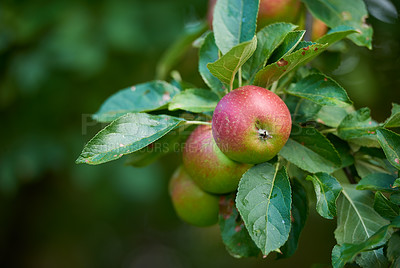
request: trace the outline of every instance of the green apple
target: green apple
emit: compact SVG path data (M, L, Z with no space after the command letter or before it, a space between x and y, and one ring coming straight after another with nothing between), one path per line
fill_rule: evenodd
M183 153L183 160L184 166L188 173L199 186L204 190L211 193L222 194L235 191L242 176L251 166L251 165L236 162L230 159L224 154L221 151L215 142L212 133L211 125L203 125L196 128L189 137L186 142Z
M272 159L281 149L284 146L290 135L292 122L289 110L281 98L274 93L264 88L249 85L233 90L222 98L217 105L213 115L212 124L212 132L216 143L222 152L230 158L239 162L253 164L261 163Z
M219 206L219 197L206 192L199 188L186 172L183 167L179 167L175 172L172 177L169 184L169 191L175 211L181 219L190 224L201 227L210 226L216 224L218 220Z

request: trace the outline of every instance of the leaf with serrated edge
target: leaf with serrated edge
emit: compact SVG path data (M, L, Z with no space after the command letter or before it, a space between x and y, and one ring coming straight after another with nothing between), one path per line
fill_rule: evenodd
M213 32L210 32L205 38L203 43L200 48L199 53L199 60L198 64L199 72L202 77L204 81L210 88L214 92L220 97L223 97L225 93L225 87L218 78L211 74L207 67L207 64L214 62L219 59L218 51L218 47L216 46Z
M305 33L305 30L299 30L297 31L293 31L289 33L283 41L281 45L277 48L275 50L272 54L270 58L269 60L268 58L268 63L272 63L277 61L289 54L295 49L303 37Z
M399 206L398 206L389 200L388 200L386 196L384 195L379 191L378 190L375 194L374 207L375 211L376 211L384 218L390 220L392 220L398 216L399 216L399 210L400 212Z
M142 167L150 164L154 162L163 156L170 153L174 153L178 152L180 147L181 147L181 143L185 141L195 127L195 125L184 125L173 130L154 142L143 148L137 151L127 155L127 160L124 164L129 165L136 167Z
M253 240L260 249L264 255L267 255L272 251L276 250L284 244L288 238L291 225L290 217L291 203L291 190L289 180L286 171L284 167L278 171L278 165L273 165L267 162L255 166L248 170L243 176L240 182L236 199L236 204L242 218L249 233Z
M146 112L156 110L165 107L168 103L180 90L174 86L164 81L154 81L136 85L119 91L107 99L102 105L97 113L93 115L94 119L101 122L110 122L127 113L142 112Z
M378 129L377 132L377 136L379 143L381 146L388 160L395 168L400 169L400 135L396 133L386 129Z
M141 149L162 137L175 128L181 123L185 121L184 119L163 115L152 115L141 113L129 113L115 120L99 132L87 143L78 159L77 158L76 163L83 163L96 165L118 159L124 155L134 152Z
M374 234L365 241L361 243L357 244L344 243L344 244L335 246L332 252L332 264L334 268L342 268L347 262L352 262L357 255L363 251L373 247L380 244L385 238L388 234L391 228L390 229L388 225L381 228ZM368 266L371 267L376 267L374 266ZM365 267L367 266L362 266Z
M283 76L292 70L300 64L304 64L311 60L316 56L323 52L328 45L319 44L315 44L308 47L303 48L288 55L276 62L268 65L261 70L257 73L254 81L254 85L267 88L275 81L279 80Z
M372 35L373 31L371 26L366 23L366 21L368 14L365 4L362 0L350 0L352 1L344 0L303 0L311 14L325 23L331 28L333 28L344 25L352 27L359 33L351 34L348 38L358 45L368 47L370 50L372 47Z
M220 81L229 85L234 81L235 76L239 69L251 56L254 52L257 45L257 40L255 35L254 38L250 41L242 43L234 47L228 52L215 62L207 64L209 71L216 77L220 79Z
M339 246L345 243L356 244L361 243L368 239L373 235L381 228L390 223L380 216L373 208L374 197L372 193L368 191L355 190L355 185L346 185L348 184L342 186L343 188L342 193L339 197L337 203L337 227L335 231L335 237ZM356 262L360 265L363 266L367 264L373 267L385 267L386 259L381 248L380 249L367 252L362 252L360 256L356 258Z
M343 25L336 27L333 29L329 30L329 32L325 35L316 40L316 43L324 44L327 43L330 45L331 45L340 40L346 37L350 34L354 33L358 33L357 32L354 28L349 26L348 26Z
M290 232L289 237L285 244L280 248L282 255L278 254L277 258L287 258L293 255L297 249L299 238L302 230L305 225L308 215L308 203L306 190L304 188L296 179L292 179L292 209L291 214L293 219L292 222L292 226Z
M400 105L395 103L392 103L392 106L391 115L386 121L384 124L385 127L389 128L396 127L400 127Z
M257 47L254 53L247 62L243 65L242 69L242 73L244 78L249 80L253 80L254 76L260 69L264 67L268 59L276 48L281 44L290 31L294 30L298 26L288 23L275 23L262 28L257 34Z
M251 40L255 34L257 17L259 4L259 0L218 0L214 8L213 19L213 29L217 46L222 53L225 54L239 44Z
M234 257L238 258L247 257L255 257L260 255L261 251L255 244L251 238L246 228L245 228L243 220L241 219L238 211L235 205L235 194L229 194L231 195L221 196L219 204L220 204L219 217L219 224L221 233L221 237L224 244L229 253Z
M370 109L365 107L358 110L347 115L342 121L338 127L337 132L339 137L343 139L357 144L362 146L373 147L379 147L376 137L376 131L379 127L378 123L371 119L370 113Z
M314 121L318 113L323 106L317 104L306 99L303 99L296 96L291 95L287 95L284 101L287 106L288 107L291 114L293 124L294 123L304 123L308 121Z
M172 111L180 109L196 113L206 112L214 110L219 100L219 98L216 94L209 90L194 88L188 89L174 96L174 97L169 104L168 109Z
M316 103L320 105L337 106L344 107L351 105L352 103L344 89L332 79L321 74L313 74L306 77L299 81L288 89L287 93L303 98L307 99Z
M393 188L394 181L395 183L396 178L391 175L384 173L372 173L362 178L357 185L357 189L360 190L382 191L387 192L394 192L398 190L399 189Z
M319 111L316 118L317 122L332 127L337 128L341 122L348 113L343 107L333 106L323 106Z
M323 217L329 219L333 219L336 215L336 201L342 189L340 183L333 177L326 173L317 173L312 175L307 176L306 179L312 181L313 183L317 199L316 209L318 213Z
M328 139L314 128L302 128L297 126L292 128L292 132L291 136L279 153L280 156L302 169L312 173L323 172L330 173L341 167L341 160L338 153Z

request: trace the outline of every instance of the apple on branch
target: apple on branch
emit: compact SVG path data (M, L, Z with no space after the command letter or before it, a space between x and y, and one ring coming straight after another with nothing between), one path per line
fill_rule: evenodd
M281 149L284 146L290 135L292 122L290 113L286 105L278 95L264 88L249 85L244 86L232 91L223 97L217 105L213 115L212 124L212 132L216 143L222 152L230 158L236 161L243 163L255 164L265 162L273 158Z
M210 125L201 125L194 130L189 137L186 142L183 153L183 163L188 173L200 188L210 193L221 194L227 193L235 191L242 176L251 166L251 165L233 161L226 156L215 143Z
M181 219L190 224L201 227L210 226L216 224L218 220L219 204L219 197L206 192L199 188L186 172L183 167L179 167L175 172L172 177L169 184L169 191L175 211Z

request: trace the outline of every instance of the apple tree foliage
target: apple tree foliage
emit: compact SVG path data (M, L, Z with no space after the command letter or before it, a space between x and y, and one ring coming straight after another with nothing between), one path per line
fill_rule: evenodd
M243 175L236 193L221 196L219 222L222 239L231 255L235 257L265 256L276 251L279 259L290 257L296 250L299 238L306 221L309 208L308 199L316 197L316 210L322 217L338 221L335 233L337 244L332 250L332 267L343 267L346 263L354 262L363 267L383 267L400 265L400 180L397 173L400 168L400 135L394 131L400 127L400 105L393 104L392 115L384 122L376 122L371 118L369 108L355 109L344 88L332 79L307 64L334 43L346 38L357 44L371 49L372 29L365 21L368 15L364 2L360 0L302 0L309 12L327 24L332 30L314 42L302 40L305 31L290 23L278 22L257 30L258 0L219 0L214 11L213 31L207 30L204 25L191 25L161 60L157 67L157 80L123 89L105 101L93 118L109 124L86 144L77 162L95 165L105 163L127 155L128 163L135 166L147 165L163 155L175 151L185 140L195 124L209 124L212 112L220 99L231 90L241 85L257 85L273 91L283 99L291 111L293 124L291 137L275 159L252 167ZM182 80L179 74L173 72L169 81L162 81L187 48L193 45L199 49L198 70L208 88L199 88ZM312 183L316 194L305 191L306 183ZM162 150L147 150L159 146Z

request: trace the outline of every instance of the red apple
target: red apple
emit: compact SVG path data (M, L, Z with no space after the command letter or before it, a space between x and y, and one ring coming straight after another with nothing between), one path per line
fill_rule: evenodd
M216 224L218 220L219 206L219 197L208 193L199 188L186 172L183 167L179 167L175 172L170 181L169 186L169 191L175 211L180 218L186 222L193 225L202 227Z
M232 91L223 97L219 102L214 112L212 122L212 132L216 143L223 153L233 160L240 162L253 164L265 162L273 158L281 149L289 138L291 127L291 115L285 103L274 93L264 88L248 85Z
M298 15L300 10L300 4L301 6L300 0L260 0L260 4L258 16L258 20L259 28L272 23L277 22L294 22L298 19Z
M269 24L282 21L285 22L295 22L298 18L301 2L300 4L300 0L260 0L260 3L258 17L258 28L261 28ZM213 14L215 5L218 0L209 0L208 10L207 17L207 21L212 29Z
M316 18L313 18L312 31L312 35L311 39L315 41L316 40L321 37L327 32L328 28L326 24L320 20Z
M221 151L215 143L210 125L203 125L196 128L189 137L186 142L183 153L183 161L185 169L199 187L208 192L218 194L228 193L235 191L242 176L251 166L251 165L236 162L230 159L224 154Z

